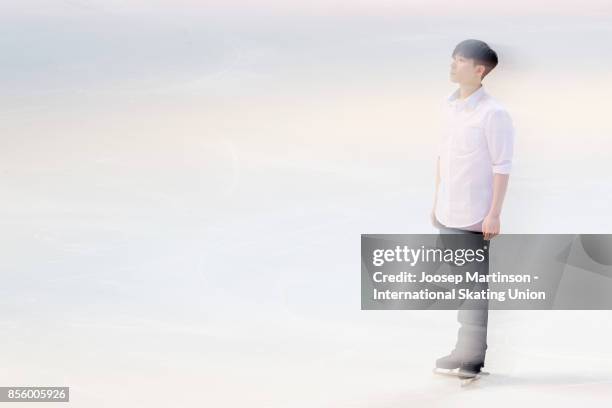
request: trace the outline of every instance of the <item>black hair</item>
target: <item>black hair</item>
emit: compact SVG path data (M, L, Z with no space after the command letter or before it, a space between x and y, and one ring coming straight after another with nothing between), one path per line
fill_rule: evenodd
M474 39L468 39L459 43L455 48L452 54L453 58L457 53L465 58L474 59L476 65L484 65L485 69L481 79L485 77L488 73L496 67L498 63L498 57L495 51L489 47L489 45L482 41Z

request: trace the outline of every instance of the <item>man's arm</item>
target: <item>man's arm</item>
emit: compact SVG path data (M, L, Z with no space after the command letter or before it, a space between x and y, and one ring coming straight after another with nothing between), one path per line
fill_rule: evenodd
M438 155L436 167L435 186L434 201L433 206L430 217L431 217L431 222L434 227L438 227L438 223L436 218L435 215L435 210L437 202L440 179L440 158Z
M492 203L488 213L483 221L482 230L485 239L489 240L500 233L500 216L508 184L509 174L511 172L512 164L514 140L514 129L512 120L506 110L497 110L490 115L486 127L486 134L492 166L493 178L493 194Z
M493 184L493 196L491 208L483 221L482 230L485 240L489 240L500 233L500 216L508 184L509 174L494 173Z

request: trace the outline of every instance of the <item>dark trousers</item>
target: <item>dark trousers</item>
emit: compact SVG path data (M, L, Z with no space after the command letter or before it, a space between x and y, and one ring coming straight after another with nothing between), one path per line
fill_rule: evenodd
M488 300L465 300L458 311L457 318L460 325L457 336L457 340L453 354L457 355L462 361L473 362L484 362L487 348L487 337L488 315L489 306ZM475 262L458 267L451 265L451 273L462 273L467 270L474 271L478 270L479 274L489 274L489 241L484 240L484 236L482 232L471 231L440 226L440 234L465 234L465 240L461 240L463 247L476 249L486 247L485 252L486 259L482 262ZM475 291L488 290L488 283L475 283L470 286L470 290Z

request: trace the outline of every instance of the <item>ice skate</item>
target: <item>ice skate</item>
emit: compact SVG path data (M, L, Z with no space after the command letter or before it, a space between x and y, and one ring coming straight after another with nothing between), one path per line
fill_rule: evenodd
M461 361L457 355L452 352L448 355L440 358L436 360L436 365L433 371L435 374L444 375L458 376L458 370L461 365Z
M484 362L463 362L451 353L451 354L436 360L436 366L433 370L434 374L459 378L461 381L461 386L467 386L480 378L484 375L489 375L489 373L481 370L484 366Z
M488 373L481 370L484 366L484 362L463 362L459 368L457 373L457 377L461 380L461 387L467 386L480 379L482 375L488 375Z

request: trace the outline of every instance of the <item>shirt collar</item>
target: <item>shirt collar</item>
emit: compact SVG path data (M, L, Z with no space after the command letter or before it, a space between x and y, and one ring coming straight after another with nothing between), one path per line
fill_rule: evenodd
M456 108L458 110L462 110L465 108L472 110L476 107L477 104L486 94L482 85L467 98L463 100L459 99L460 89L456 90L448 96L447 100L449 105Z

